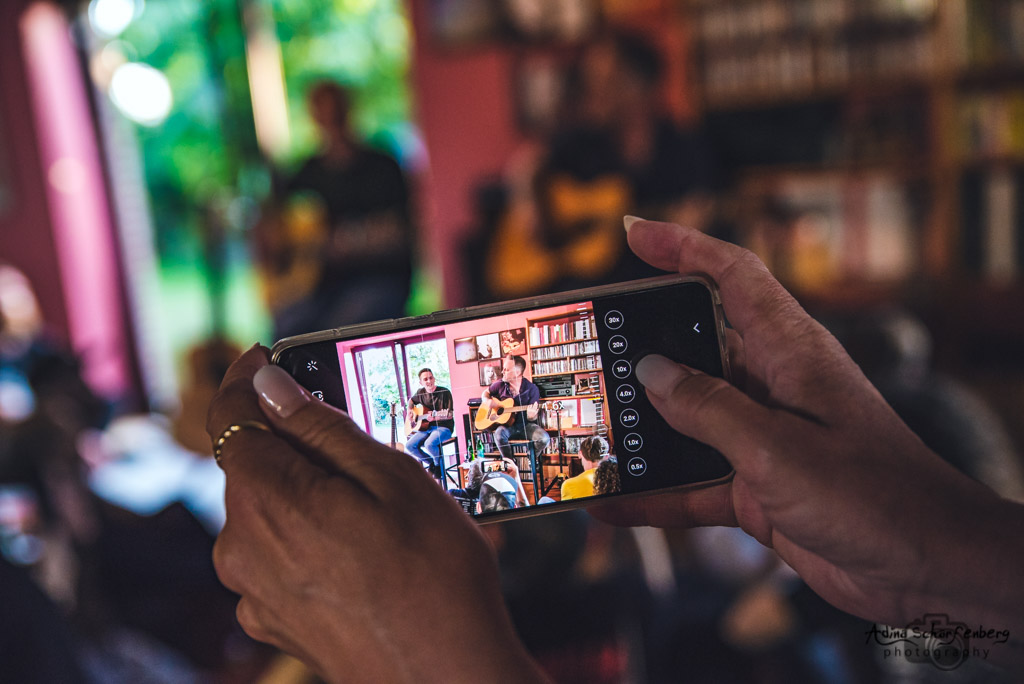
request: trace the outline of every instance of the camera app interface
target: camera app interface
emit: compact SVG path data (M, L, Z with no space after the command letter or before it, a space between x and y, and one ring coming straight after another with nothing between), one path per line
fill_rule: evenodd
M723 375L711 293L701 283L679 283L655 289L361 338L293 348L279 362L319 398L347 410L352 419L377 440L412 457L472 515L488 515L525 506L555 505L568 501L651 490L718 479L731 471L719 452L675 432L651 406L634 373L637 362L647 353L658 353L708 373Z

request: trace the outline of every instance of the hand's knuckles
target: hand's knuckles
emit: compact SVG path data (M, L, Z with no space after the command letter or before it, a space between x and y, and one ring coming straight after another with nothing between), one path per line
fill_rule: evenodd
M225 528L215 542L212 555L215 572L223 585L230 590L239 594L244 594L246 588L247 570L250 564L243 554L244 545L236 544L230 532Z
M236 608L236 618L239 624L246 633L255 640L267 643L274 643L274 634L265 623L262 615L263 611L259 610L254 602L243 597L239 602Z
M672 393L672 400L681 409L687 423L692 424L707 420L720 420L721 408L721 400L728 391L738 391L723 379L700 374L684 376L674 387Z
M300 434L296 435L305 445L321 453L332 453L338 450L339 445L351 442L353 438L361 436L348 428L342 415L321 405L311 404L306 409Z
M255 392L252 386L252 378L242 377L237 377L224 383L214 396L207 411L206 432L214 439L220 435L226 427L239 418L239 405L245 403L255 407Z

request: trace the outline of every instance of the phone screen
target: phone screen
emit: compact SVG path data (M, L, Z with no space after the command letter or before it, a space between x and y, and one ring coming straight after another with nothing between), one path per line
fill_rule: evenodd
M415 458L474 515L486 518L537 513L536 506L573 507L603 498L717 481L731 474L731 466L715 449L675 432L654 409L634 373L638 360L654 352L719 378L725 374L721 326L712 290L702 281L658 279L657 284L619 292L603 290L600 295L506 307L497 315L477 315L471 310L401 321L386 332L369 334L340 330L335 338L296 344L287 340L280 343L274 359L318 398L342 409L369 435Z

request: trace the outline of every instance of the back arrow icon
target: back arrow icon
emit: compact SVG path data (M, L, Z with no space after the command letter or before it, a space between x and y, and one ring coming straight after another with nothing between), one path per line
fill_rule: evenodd
M696 323L693 329L698 333L700 333L699 327L699 323Z

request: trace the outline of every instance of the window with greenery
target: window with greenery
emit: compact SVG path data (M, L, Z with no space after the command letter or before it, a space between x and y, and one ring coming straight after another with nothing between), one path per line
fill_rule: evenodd
M410 48L409 29L401 0L92 0L81 22L92 75L100 97L107 97L128 124L138 145L142 182L147 191L157 272L148 277L157 282L155 308L160 311L162 345L181 363L187 349L217 334L247 345L255 338L267 342L270 328L249 250L249 235L276 174L285 174L317 144L305 110L305 91L312 82L327 77L347 85L354 93L354 124L367 141L405 161L418 146L409 119L410 106L407 79ZM247 52L257 35L275 42L284 84L287 144L269 152L257 140ZM166 91L167 107L162 112L157 105Z

